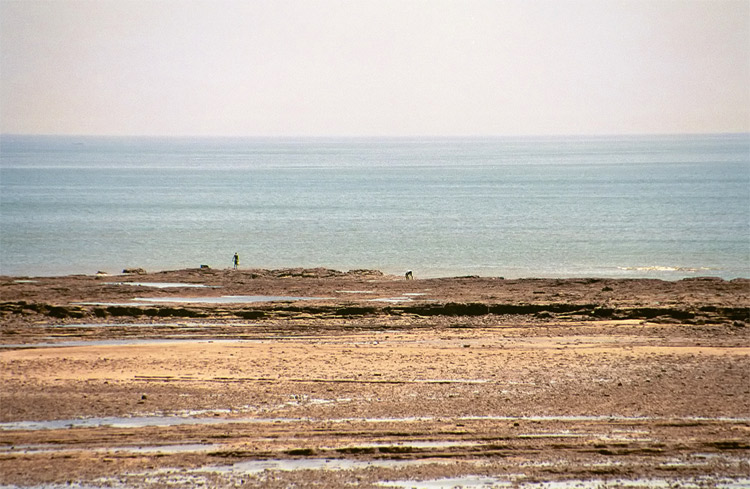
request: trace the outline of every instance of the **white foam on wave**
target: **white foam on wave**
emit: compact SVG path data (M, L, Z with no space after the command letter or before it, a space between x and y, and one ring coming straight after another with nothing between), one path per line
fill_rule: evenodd
M717 270L706 267L691 267L669 266L651 265L653 266L640 266L616 267L620 270L627 271L657 272L687 272L694 273L702 271Z

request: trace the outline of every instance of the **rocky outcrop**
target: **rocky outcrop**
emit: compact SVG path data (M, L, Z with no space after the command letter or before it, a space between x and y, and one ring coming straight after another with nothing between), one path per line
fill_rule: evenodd
M101 306L70 305L65 306L20 301L0 303L0 315L37 315L61 319L71 318L144 317L204 318L231 317L252 320L307 316L326 318L348 318L386 316L450 317L503 316L530 316L540 319L611 319L615 320L634 319L658 322L682 322L690 324L733 322L740 325L750 322L750 307L726 307L704 306L693 309L677 307L610 307L597 304L553 303L545 304L498 304L475 302L422 303L399 305L320 304L286 303L264 303L239 309L235 308L198 306L188 307L176 307L164 305L147 306L125 306L121 305Z
M127 269L123 269L122 273L125 274L146 275L147 273L146 269L140 268L125 268Z

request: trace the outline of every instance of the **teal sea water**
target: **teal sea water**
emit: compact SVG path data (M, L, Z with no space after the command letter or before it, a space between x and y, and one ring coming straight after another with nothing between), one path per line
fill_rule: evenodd
M483 139L179 139L0 136L0 273L16 275L55 275L72 273L119 272L128 266L157 270L207 266L230 268L233 254L239 252L242 267L289 267L372 268L399 274L410 268L417 277L472 275L515 277L650 277L672 279L695 276L750 277L750 134L696 136L499 138Z

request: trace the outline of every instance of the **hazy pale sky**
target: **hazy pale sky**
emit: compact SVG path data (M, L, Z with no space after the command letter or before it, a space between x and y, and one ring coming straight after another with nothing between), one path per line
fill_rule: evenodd
M486 1L402 0L274 0L270 1L124 0L0 0L0 132L7 133L145 135L311 136L509 135L716 132L750 132L750 0L490 0Z

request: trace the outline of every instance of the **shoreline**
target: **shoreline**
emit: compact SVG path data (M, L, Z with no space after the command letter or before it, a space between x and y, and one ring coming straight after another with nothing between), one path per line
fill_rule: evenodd
M271 270L186 269L143 274L0 279L0 485L55 489L71 482L91 488L293 487L450 487L482 484L540 489L547 484L575 485L682 486L731 487L750 483L750 418L750 280L691 279L672 282L652 279L517 279L462 277L411 280L370 270L295 269Z
M659 280L671 282L685 280L717 279L725 281L733 281L750 280L750 276L735 276L728 278L720 275L710 273L721 269L659 266L645 266L641 267L620 267L612 268L625 272L639 272L644 274L628 276L620 274L612 274L608 275L599 273L565 274L558 275L533 274L525 275L495 274L451 273L440 275L420 275L418 271L414 271L415 278L426 279L446 279L470 277L475 278L522 280L548 279L555 280L580 280L584 279L607 280ZM0 273L0 279L10 279L59 278L64 277L87 276L91 277L96 276L110 277L188 272L196 270L229 271L235 271L231 266L217 268L209 266L194 267L157 269L145 269L141 267L124 268L122 272L111 272L107 271L85 272L37 273ZM367 270L387 276L404 277L402 272L387 271L363 268L357 269L331 268L323 266L315 267L274 267L270 268L254 267L240 267L237 271L251 273L288 272L293 273L297 270L306 270L310 271L323 270L337 272L343 274L360 270ZM666 273L690 273L686 275L681 275L674 277L667 277L655 275ZM141 270L140 273L126 272L126 270Z
M603 319L678 320L696 324L726 321L748 322L750 314L750 280L699 277L668 281L658 279L546 278L506 279L499 277L466 276L409 280L375 270L358 269L344 272L327 268L245 269L236 270L203 268L152 272L136 269L117 275L75 275L55 277L0 277L2 296L0 311L5 322L21 324L46 317L68 320L83 319L94 321L119 317L145 318L164 317L209 318L216 317L240 319L281 316L293 310L305 310L312 314L336 316L380 316L384 315L453 316L518 315L555 317L576 316Z

